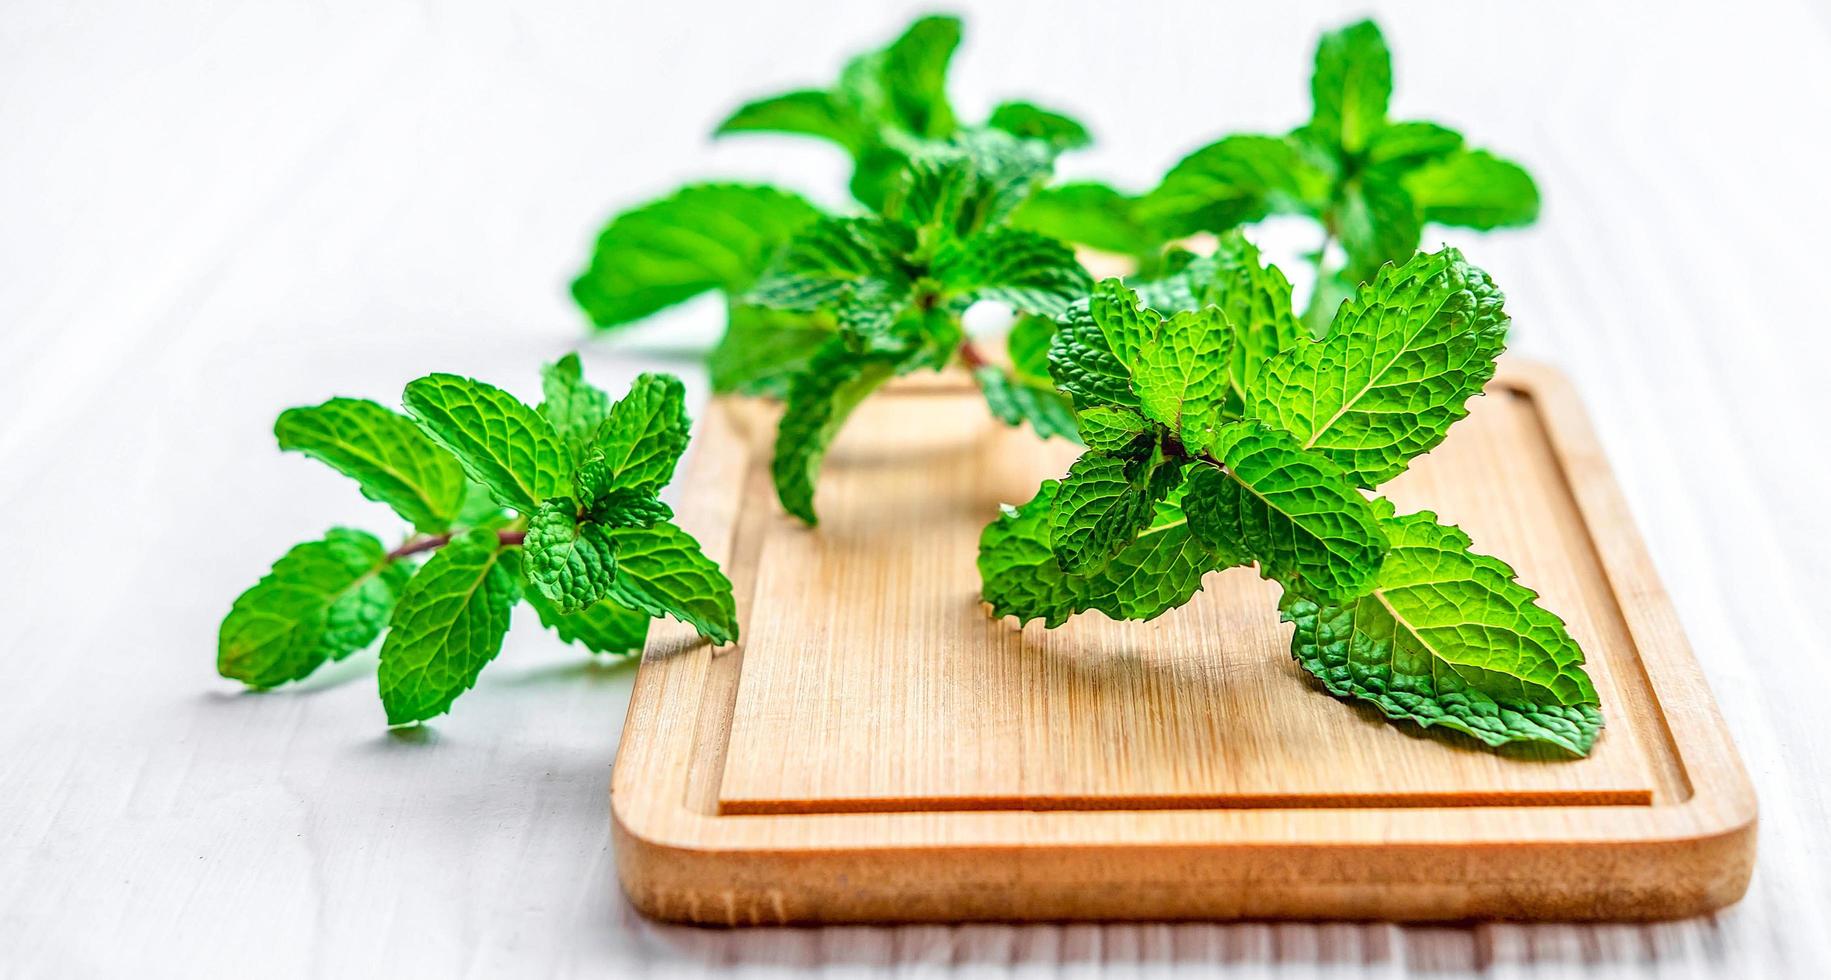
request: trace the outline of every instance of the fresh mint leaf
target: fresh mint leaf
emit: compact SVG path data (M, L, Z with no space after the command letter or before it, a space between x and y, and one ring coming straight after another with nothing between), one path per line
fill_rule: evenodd
M1277 213L1308 213L1327 196L1328 175L1309 162L1288 140L1274 136L1238 135L1224 138L1190 154L1173 167L1159 185L1138 202L1136 216L1171 239L1203 231L1221 231Z
M987 364L975 370L974 375L994 416L1007 425L1018 426L1028 423L1039 438L1061 437L1073 441L1078 440L1075 418L1070 402L1053 388L1036 386L1011 377L1003 369Z
M547 419L503 390L476 380L449 374L432 374L409 383L402 397L406 407L425 433L453 454L470 478L488 488L500 503L525 514L532 513L544 499L565 493L571 468L569 450Z
M1347 272L1355 281L1371 280L1383 263L1405 261L1415 250L1421 234L1421 223L1416 205L1398 181L1390 175L1375 171L1370 171L1344 189L1336 213L1336 229L1348 259Z
M790 386L783 415L779 423L771 469L777 493L785 511L811 525L818 524L813 504L817 476L828 446L855 406L896 372L897 360L891 356L857 354L836 338L814 355L807 372L796 377Z
M1481 150L1457 152L1403 174L1403 188L1420 210L1423 221L1483 229L1527 225L1536 220L1539 209L1539 193L1530 175L1520 166Z
M674 516L670 508L644 488L625 488L612 489L583 509L582 518L612 528L646 528L670 519Z
M519 581L520 550L499 548L494 532L478 531L456 538L435 552L405 586L394 609L380 655L379 688L390 726L427 720L448 710L455 698L473 686L483 667L498 654L509 625L512 608L521 596Z
M664 522L645 528L624 528L611 532L619 563L609 598L620 605L654 616L665 615L688 624L717 646L738 640L738 626L731 583L714 562L703 554L696 540L673 524Z
M930 251L948 238L963 239L1003 222L1050 175L1055 153L1046 143L1020 139L995 130L960 134L948 144L931 147L910 159L907 168L895 181L883 208L886 217L916 230L918 242Z
M1075 417L1080 435L1090 450L1117 455L1135 455L1143 436L1151 430L1150 422L1134 410L1117 406L1097 405L1077 413Z
M876 217L823 218L803 230L790 241L744 301L781 310L810 311L833 307L849 295L906 294L910 280L901 256L914 246L905 229Z
M1047 358L1050 373L1059 388L1071 396L1078 410L1101 404L1136 408L1140 402L1131 387L1129 370L1116 355L1104 332L1088 308L1077 305L1063 315L1049 346Z
M464 474L457 461L420 431L410 420L372 401L336 397L318 406L290 409L280 415L274 428L281 450L301 452L323 462L356 481L366 497L386 504L422 533L440 533L448 529L460 510L465 489Z
M217 666L221 675L261 689L304 678L327 660L340 659L371 644L380 633L412 568L390 561L381 543L368 533L335 527L323 539L302 543L289 550L258 583L238 597L220 629Z
M644 373L637 378L625 396L613 404L597 429L574 480L580 498L589 503L618 488L633 489L652 496L671 481L677 463L688 442L690 422L684 407L684 386L673 375Z
M572 283L572 295L597 328L608 328L631 322L714 288L736 295L749 289L784 242L821 216L818 210L797 195L768 186L713 183L688 185L668 197L642 205L614 217L599 236L589 267Z
M1139 295L1115 278L1108 278L1097 284L1090 299L1090 312L1113 355L1129 370L1135 370L1140 362L1142 350L1157 343L1163 324L1163 317L1158 311L1142 306Z
M1380 500L1381 524L1392 548L1367 594L1337 603L1288 592L1280 606L1285 620L1296 624L1291 647L1296 660L1337 696L1371 702L1390 718L1456 730L1494 746L1516 741L1547 742L1581 756L1588 753L1602 726L1598 695L1582 667L1584 656L1560 619L1537 603L1538 595L1515 580L1515 572L1501 561L1472 551L1468 536L1426 511L1395 518L1390 504Z
M1056 321L1054 317L1027 315L1018 318L1007 335L1006 346L1014 374L1020 381L1040 387L1053 387L1054 383L1049 373L1048 352L1051 341L1056 331Z
M735 303L730 307L727 329L706 363L714 392L780 397L785 395L790 378L804 370L815 351L833 335L837 327L831 314L775 310L765 307Z
M805 135L828 140L855 152L863 148L869 138L866 126L853 109L827 91L810 89L794 91L753 101L741 106L715 128L714 135L720 136L746 132L772 132Z
M580 359L576 353L566 355L554 364L544 366L541 372L544 401L537 408L572 450L574 461L581 459L591 436L609 412L611 400L608 394L584 381Z
M1458 150L1462 146L1463 138L1460 133L1438 124L1421 121L1396 122L1377 130L1369 141L1365 153L1366 167L1388 169L1396 167L1407 170L1439 159Z
M1371 21L1364 20L1323 35L1317 50L1311 86L1314 109L1308 128L1321 139L1349 154L1361 152L1385 124L1393 86L1390 52L1378 27Z
M1290 436L1256 422L1238 422L1220 428L1206 449L1225 469L1198 463L1191 473L1183 506L1193 532L1215 550L1241 550L1258 562L1263 575L1291 590L1338 602L1361 593L1379 567L1387 546L1372 508L1342 472L1325 457L1303 450Z
M951 240L939 247L931 273L949 293L1004 303L1020 312L1059 315L1074 301L1087 295L1092 281L1066 246L1036 233L1001 227L989 230L965 240Z
M1075 242L1097 250L1124 255L1148 256L1159 252L1167 238L1137 216L1140 198L1125 194L1105 184L1094 182L1072 182L1039 189L1024 201L1010 216L1010 225L1063 241Z
M1302 447L1329 457L1359 486L1373 488L1403 471L1410 460L1440 443L1453 423L1467 414L1466 399L1480 393L1494 372L1509 322L1503 307L1504 297L1482 270L1467 264L1456 249L1417 255L1402 266L1387 266L1342 307L1326 339L1289 349L1268 363L1253 397L1252 414L1293 435Z
M1145 415L1180 433L1186 420L1200 420L1210 426L1218 422L1229 388L1229 368L1237 329L1224 311L1213 305L1200 310L1178 312L1161 325L1155 337L1140 351L1132 382Z
M632 656L640 654L646 640L650 616L608 600L598 602L574 613L565 613L537 591L529 591L524 594L525 601L534 608L542 624L556 633L562 641L578 644L595 653L619 656Z
M1027 102L1016 101L1002 103L995 107L986 122L986 126L1021 138L1041 141L1059 150L1079 149L1091 145L1092 139L1085 126L1068 116L1042 108Z
M1089 450L1071 466L1056 495L1050 526L1050 537L1057 561L1068 572L1084 572L1102 566L1121 548L1132 541L1152 520L1156 506L1181 479L1180 466L1165 461L1160 453L1128 458Z
M1242 563L1243 558L1214 551L1191 535L1180 506L1182 487L1171 491L1156 507L1152 522L1103 567L1090 574L1066 573L1056 559L1051 539L1051 520L1059 483L1045 480L1032 500L1019 507L1006 506L982 534L978 559L983 597L997 617L1014 616L1022 623L1041 618L1050 629L1061 625L1071 614L1094 610L1116 619L1149 620L1187 602L1200 588L1204 573Z
M1248 391L1252 391L1264 364L1277 354L1307 339L1307 332L1293 312L1291 286L1277 266L1264 263L1257 248L1236 231L1222 235L1213 254L1202 261L1201 271L1184 274L1202 279L1199 302L1219 305L1233 331L1227 368L1229 390L1225 407L1228 414L1242 416Z
M931 139L943 139L953 132L957 123L945 91L949 64L963 34L960 20L949 16L926 16L917 20L876 57L865 60L876 68L874 84L860 84L853 81L857 76L850 68L841 85L858 94L860 102L870 107L880 98L890 121L907 133ZM882 119L882 112L873 116Z
M593 520L581 520L579 504L570 497L556 497L543 502L529 520L524 546L526 552L525 569L529 583L563 613L577 612L605 598L610 594L617 567L615 544L610 528Z

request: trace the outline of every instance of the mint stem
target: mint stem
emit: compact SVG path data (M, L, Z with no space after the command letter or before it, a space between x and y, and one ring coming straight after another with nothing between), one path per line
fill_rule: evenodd
M958 354L962 362L968 370L976 372L979 368L987 366L989 362L977 349L970 340L962 340L958 350Z
M390 562L417 554L435 550L449 543L454 535L448 533L415 538L411 539L389 552L386 557ZM526 531L497 531L499 546L510 546L522 544L526 535Z

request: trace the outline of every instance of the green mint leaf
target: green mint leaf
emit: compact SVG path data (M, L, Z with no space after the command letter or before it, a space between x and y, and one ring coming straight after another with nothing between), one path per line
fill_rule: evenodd
M544 400L537 408L572 450L574 460L581 458L589 439L609 412L611 400L608 394L584 381L581 362L576 353L569 353L554 364L543 366L541 373Z
M1066 115L1048 110L1027 102L1014 101L1002 103L994 108L986 123L987 127L1005 132L1021 138L1041 141L1061 150L1084 148L1092 143L1091 135L1081 123Z
M645 488L626 488L614 489L600 497L584 509L584 517L592 522L612 528L646 528L674 517L670 507L655 497Z
M435 552L406 585L394 609L380 656L379 689L390 726L427 720L445 712L459 695L473 686L483 667L498 654L509 625L512 608L520 597L519 549L499 549L494 532L477 531L455 539Z
M1183 507L1194 533L1216 550L1240 549L1259 563L1262 574L1289 589L1332 601L1360 595L1378 569L1387 546L1372 507L1340 470L1324 456L1304 451L1290 436L1255 421L1222 426L1207 449L1226 469L1197 464L1190 475Z
M384 503L423 533L440 533L448 529L460 510L465 490L464 474L457 461L420 431L410 420L372 401L336 397L315 407L289 409L279 416L274 431L282 450L301 452L327 464L356 481L365 497Z
M1483 229L1527 225L1536 220L1539 209L1539 191L1529 174L1520 166L1481 150L1458 152L1404 174L1402 186L1421 211L1424 221Z
M1422 230L1418 208L1396 178L1379 171L1369 171L1345 189L1336 214L1336 229L1348 258L1348 271L1355 280L1371 280L1381 265L1388 262L1403 262L1415 252Z
M1180 433L1185 427L1185 418L1211 426L1219 421L1229 389L1229 367L1236 328L1220 307L1210 306L1198 311L1180 311L1162 324L1156 337L1141 350L1132 377L1144 414Z
M1050 175L1055 153L1047 144L991 130L960 133L950 143L929 148L910 159L906 170L898 177L885 203L884 213L893 220L918 230L918 239L929 249L950 238L962 239L1003 222Z
M1317 49L1311 87L1314 108L1309 128L1319 137L1348 155L1363 150L1385 123L1392 90L1391 55L1376 24L1365 20L1323 35Z
M1233 329L1233 342L1229 349L1227 411L1236 416L1244 414L1246 400L1266 362L1279 353L1306 340L1308 333L1293 312L1291 286L1277 266L1263 263L1258 248L1235 231L1222 236L1213 255L1202 262L1200 301L1219 305Z
M579 504L571 497L557 497L543 502L529 519L524 546L526 554L524 564L529 583L563 612L576 612L607 597L610 593L616 572L615 542L608 526L591 520L580 520Z
M523 598L534 608L542 624L556 633L562 641L580 645L594 653L622 656L634 656L641 652L646 640L650 616L608 600L599 602L573 613L565 613L537 591L528 591Z
M542 500L565 493L571 469L570 452L547 419L503 390L473 379L449 374L432 374L407 384L402 400L423 431L455 456L467 475L490 490L499 503L525 514L532 513Z
M1081 578L1065 572L1056 557L1051 538L1051 522L1058 481L1045 480L1032 500L1018 507L1002 505L1000 516L982 531L977 560L983 600L991 606L994 617L1016 616L1021 624L1040 617L1050 629L1058 627L1077 611Z
M1132 409L1114 406L1098 405L1079 412L1075 415L1081 437L1090 450L1117 455L1135 455L1140 446L1141 437L1151 430L1151 424L1141 415Z
M1287 350L1266 365L1253 400L1252 414L1293 435L1303 447L1327 456L1359 486L1373 488L1402 472L1411 459L1439 445L1453 423L1467 414L1466 399L1480 393L1494 372L1509 322L1503 307L1504 297L1481 269L1467 264L1455 249L1417 255L1401 267L1387 266L1340 309L1326 339Z
M646 528L623 528L612 533L619 564L610 597L617 604L655 616L665 615L687 624L718 646L738 640L738 626L731 583L712 560L703 554L696 540L675 525L665 522Z
M1173 167L1159 186L1141 198L1136 210L1137 218L1170 239L1203 231L1220 232L1244 223L1257 221L1273 213L1308 213L1317 201L1327 197L1328 175L1309 162L1290 141L1278 137L1255 135L1232 135L1195 151Z
M823 218L792 238L744 301L777 309L807 311L833 307L843 299L861 291L870 294L907 292L909 281L901 256L914 246L906 230L876 217Z
M483 528L499 529L508 525L513 519L487 488L467 478L465 482L465 496L456 521L457 527L465 529Z
M1028 423L1039 438L1061 437L1073 441L1078 441L1075 418L1070 401L1052 387L1038 387L1013 378L998 366L986 365L975 370L974 375L994 416L1007 425L1018 426Z
M614 403L596 432L573 481L580 497L589 503L618 488L634 489L652 497L671 481L677 462L689 440L690 421L684 408L684 388L679 379L667 374L643 373L634 382L625 396Z
M814 352L832 336L837 327L830 314L775 310L764 307L734 303L730 306L726 331L707 359L710 384L715 392L783 397L791 378L805 369Z
M1068 572L1083 572L1104 564L1152 521L1156 506L1182 478L1179 465L1165 462L1159 452L1140 458L1121 457L1090 450L1072 464L1057 493L1051 518L1050 535L1056 558Z
M600 234L589 267L572 283L572 295L597 328L609 328L633 321L714 288L735 294L748 290L784 241L821 216L815 207L794 194L763 185L701 184L685 186L669 197L650 202L614 217Z
M1020 623L1041 618L1050 629L1058 626L1074 613L1096 610L1114 619L1149 620L1187 602L1200 589L1204 573L1242 563L1244 558L1212 550L1191 534L1180 508L1182 488L1175 489L1158 504L1151 523L1103 567L1090 574L1066 573L1056 559L1051 539L1051 520L1059 483L1045 480L1032 500L1020 507L1002 507L1001 516L982 532L978 562L982 583L982 596L997 617L1016 616Z
M1390 124L1374 133L1366 149L1366 166L1371 167L1395 167L1409 169L1443 157L1456 151L1462 146L1463 138L1461 134L1438 124L1420 121L1409 121Z
M1116 355L1104 332L1089 309L1078 304L1064 314L1049 345L1047 359L1050 374L1058 388L1071 396L1077 409L1103 404L1134 407L1140 404L1131 386L1129 371Z
M1584 657L1560 619L1537 603L1537 593L1515 581L1515 572L1501 561L1471 551L1468 536L1425 512L1394 518L1390 504L1380 500L1383 529L1392 547L1368 594L1339 604L1288 592L1280 606L1285 619L1296 624L1291 647L1296 660L1337 696L1373 702L1389 717L1464 732L1493 747L1518 740L1551 743L1581 756L1588 753L1602 725L1597 693L1582 668Z
M1048 350L1056 330L1056 321L1054 317L1027 315L1021 317L1012 325L1006 340L1007 351L1015 376L1021 381L1039 387L1055 387L1048 366Z
M1000 227L991 229L964 240L951 240L939 247L930 273L951 294L1001 302L1023 313L1061 315L1072 302L1087 295L1092 281L1070 250L1060 243L1032 232Z
M1010 226L1033 231L1058 240L1078 243L1097 250L1125 255L1151 255L1160 250L1166 238L1137 217L1140 198L1127 195L1107 185L1096 182L1073 182L1039 189L1024 201L1010 216Z
M1163 316L1154 309L1142 306L1138 294L1124 285L1118 278L1108 278L1095 285L1090 301L1090 311L1114 356L1128 369L1135 370L1144 349L1157 343L1163 325Z
M956 122L946 94L946 85L949 62L961 39L962 32L960 19L947 16L927 16L917 20L900 36L882 51L878 60L880 85L894 123L909 134L934 139L945 138L953 132Z
M785 511L811 525L817 524L813 503L818 473L828 446L856 405L895 373L896 360L884 355L860 355L848 349L836 338L815 355L807 372L791 381L775 444L772 471L776 491Z
M748 132L769 132L804 135L828 140L855 152L861 148L868 137L863 124L850 108L829 92L822 90L798 90L749 102L739 107L716 128L714 134L718 136Z
M262 690L305 677L327 660L340 659L371 644L380 633L412 568L389 560L380 542L368 533L335 527L320 540L305 542L289 550L258 583L239 596L219 629L218 673Z

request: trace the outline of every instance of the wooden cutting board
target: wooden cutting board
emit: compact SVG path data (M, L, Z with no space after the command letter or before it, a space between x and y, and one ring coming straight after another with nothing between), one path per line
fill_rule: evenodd
M1515 567L1586 650L1608 724L1590 757L1574 761L1550 750L1489 751L1462 737L1387 724L1374 709L1334 700L1292 662L1273 586L1246 568L1211 574L1194 601L1149 623L1119 623L1088 613L1053 631L991 619L977 595L976 540L1001 503L1027 501L1041 479L1061 476L1079 448L992 422L977 394L955 380L900 388L869 400L843 432L819 481L820 528L810 531L783 515L769 486L770 410L752 401L715 401L697 436L679 517L734 579L744 643L716 651L677 624L657 624L640 667L612 783L613 824L620 878L636 906L655 917L721 925L788 922L1285 917L1379 919L1653 919L1701 913L1740 898L1753 866L1755 802L1748 780L1572 390L1548 369L1510 363L1445 444L1384 489L1402 513L1428 507Z

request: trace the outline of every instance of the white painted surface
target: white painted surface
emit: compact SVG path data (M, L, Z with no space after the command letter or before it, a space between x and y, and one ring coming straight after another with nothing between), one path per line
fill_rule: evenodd
M1180 975L1395 976L1406 974L1816 976L1831 974L1831 751L1826 751L1827 439L1827 109L1831 107L1831 14L1798 2L1725 5L1417 4L1380 14L1399 55L1397 113L1463 124L1474 140L1529 162L1548 202L1537 229L1485 238L1452 235L1508 289L1519 350L1559 364L1576 379L1761 792L1760 870L1744 903L1706 920L1643 927L1302 925L997 927L702 932L642 922L615 891L604 796L631 675L590 665L523 619L478 688L419 740L385 734L369 656L281 694L246 696L212 674L215 629L230 600L290 544L341 521L393 533L389 515L317 463L276 453L268 429L277 410L341 393L387 398L428 369L472 372L530 393L536 367L583 338L563 288L605 214L694 176L774 177L837 203L845 165L823 145L758 138L713 145L704 134L738 95L828 78L843 53L894 33L910 10L804 1L781 4L189 4L11 2L0 18L0 499L10 517L0 652L0 975L413 976L777 974ZM1313 35L1359 11L1356 5L1118 5L1033 2L974 5L953 88L969 119L1003 96L1031 95L1090 119L1103 142L1062 169L1138 184L1225 128L1281 128L1300 119ZM588 370L607 387L654 366L702 377L681 354L714 333L717 309L700 303L587 352Z

